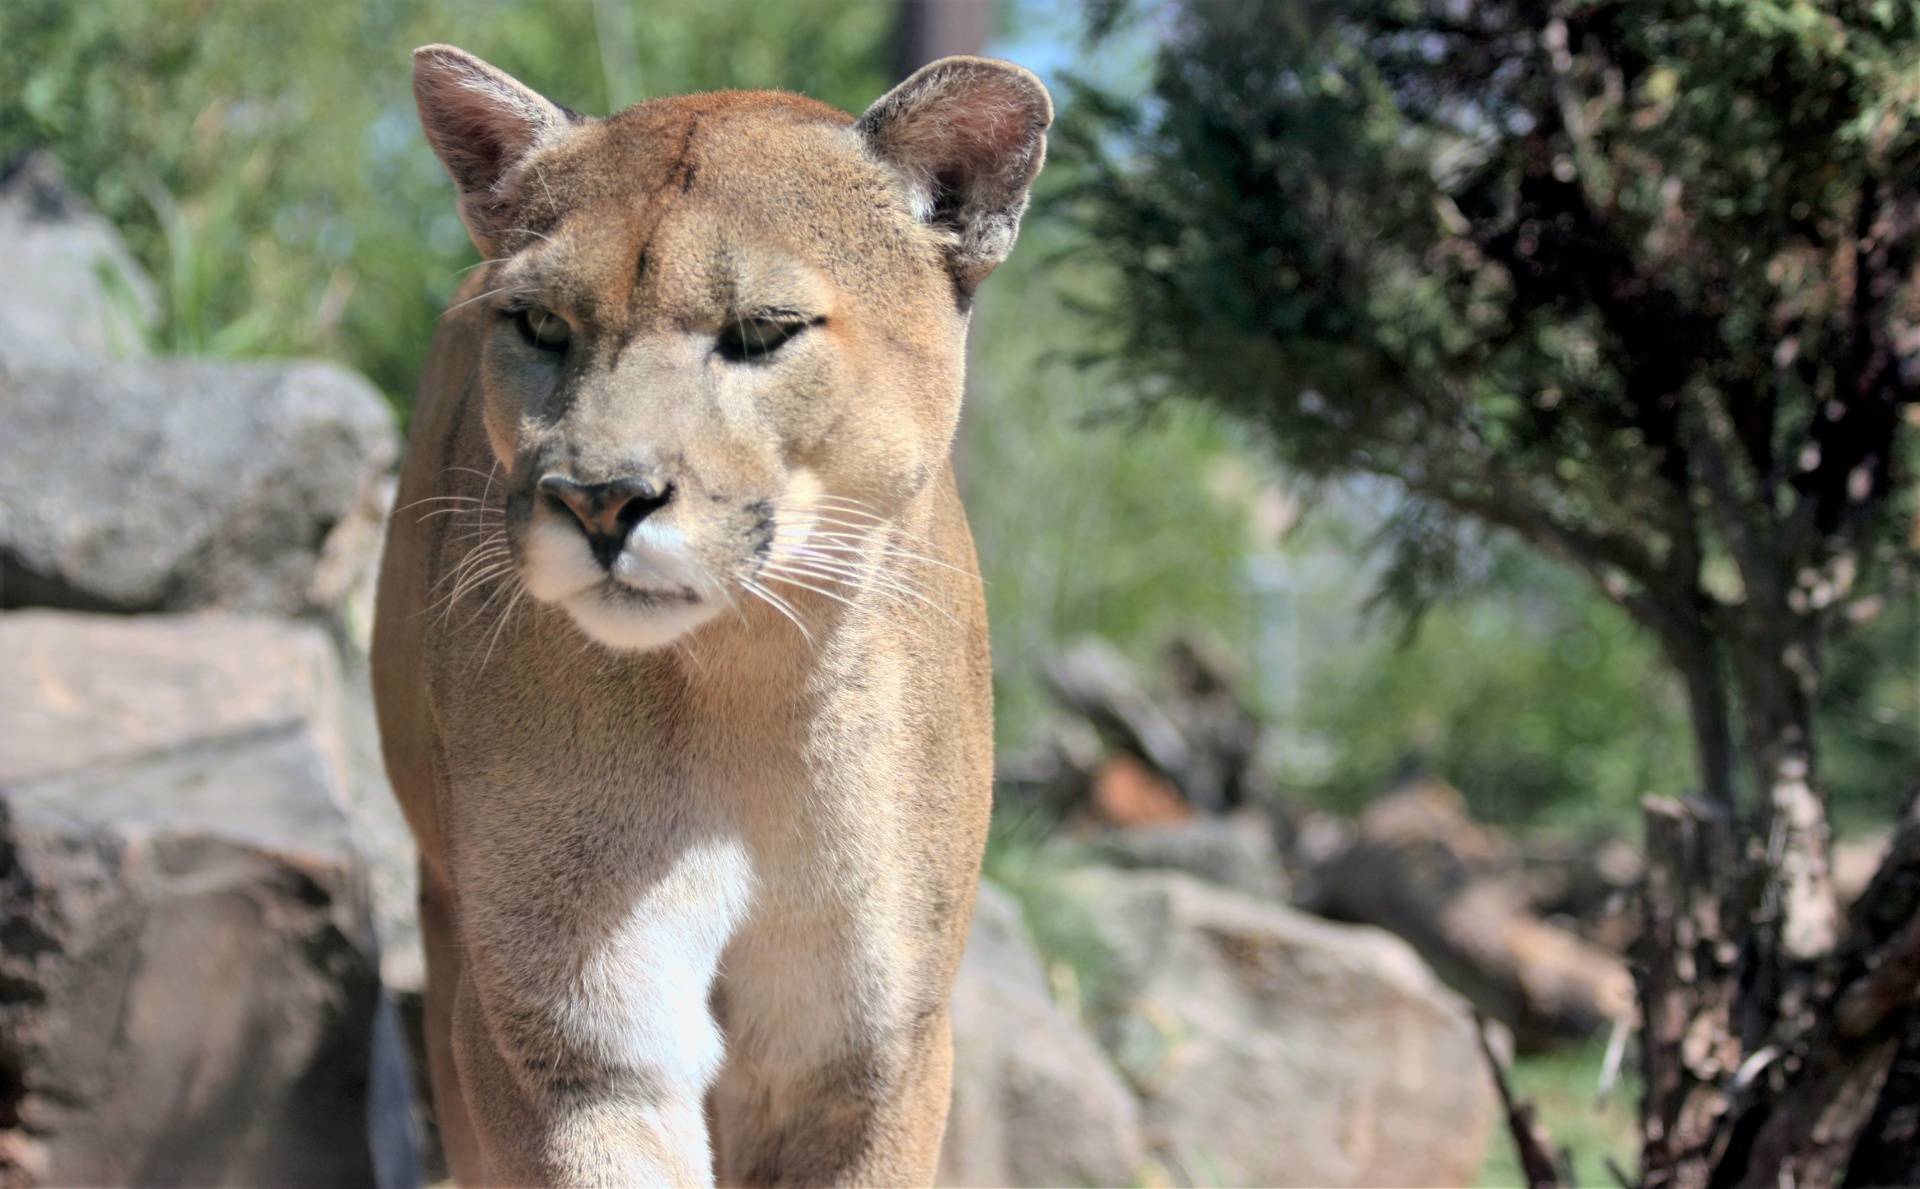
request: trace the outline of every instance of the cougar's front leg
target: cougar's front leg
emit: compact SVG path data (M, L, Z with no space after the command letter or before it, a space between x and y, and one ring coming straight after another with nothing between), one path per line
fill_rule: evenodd
M952 1041L945 1008L870 1048L849 1053L807 1069L729 1064L714 1092L721 1183L732 1186L927 1186L934 1180L951 1094Z
M617 842L595 865L570 864L564 855L537 847L466 868L485 872L462 888L463 975L453 1013L453 1061L478 1134L483 1166L479 1179L489 1184L703 1185L713 1180L702 1102L722 1059L722 1040L708 1009L708 996L722 950L745 897L748 870L738 848L716 843L683 846L670 855L623 863Z
M720 1000L730 1051L712 1098L720 1180L736 1185L931 1185L949 1104L953 1047L947 1006L955 955L943 934L950 929L906 926L900 905L815 903L796 910L756 913L726 953Z

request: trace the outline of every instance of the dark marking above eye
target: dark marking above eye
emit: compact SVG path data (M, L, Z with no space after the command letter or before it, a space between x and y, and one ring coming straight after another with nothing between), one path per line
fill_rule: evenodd
M689 119L684 132L676 163L678 188L680 193L685 194L692 188L697 174L697 167L692 154L693 141L702 117L699 113L694 113Z

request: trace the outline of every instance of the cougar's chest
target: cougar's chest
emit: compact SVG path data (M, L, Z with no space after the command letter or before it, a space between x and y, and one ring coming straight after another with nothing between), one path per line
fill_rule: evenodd
M430 642L434 705L446 743L450 809L458 830L525 855L578 864L578 855L554 855L557 836L568 846L668 846L693 835L734 838L746 850L758 880L812 898L805 885L847 881L849 865L887 837L893 792L913 762L898 683L883 669L865 665L858 681L831 669L807 675L725 679L720 658L707 658L704 672L671 655L620 655L586 642L555 609L521 607L504 623L482 620Z

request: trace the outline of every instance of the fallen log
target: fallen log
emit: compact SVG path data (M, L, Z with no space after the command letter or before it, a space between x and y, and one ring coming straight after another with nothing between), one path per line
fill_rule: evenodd
M1442 783L1425 782L1375 800L1342 845L1322 849L1301 876L1307 908L1335 918L1380 926L1410 942L1439 976L1486 1015L1508 1026L1521 1049L1532 1050L1591 1035L1632 1009L1632 982L1623 961L1568 930L1542 920L1529 908L1522 882L1512 876L1514 861L1496 835L1469 820L1461 794Z

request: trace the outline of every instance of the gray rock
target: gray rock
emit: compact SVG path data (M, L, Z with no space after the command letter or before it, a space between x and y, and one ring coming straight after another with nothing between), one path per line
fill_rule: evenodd
M1033 1186L1133 1184L1143 1160L1137 1103L1094 1040L1052 1001L1043 969L1012 899L991 885L983 883L952 1003L955 1051L953 1102L942 1154L938 1183L948 1186Z
M17 161L0 180L0 243L6 244L7 284L0 287L0 351L7 359L72 362L141 357L157 315L158 303L152 283L131 256L115 230L69 191L50 157L36 152Z
M1142 1097L1147 1141L1177 1179L1187 1183L1334 1186L1467 1184L1477 1175L1495 1120L1495 1103L1464 1003L1442 988L1407 945L1378 930L1337 925L1177 873L1090 868L1065 877L1063 891L1084 906L1114 959L1099 1034Z
M164 362L19 366L0 359L0 407L7 409L7 433L0 441L0 607L45 606L114 611L219 609L294 613L336 606L371 561L380 513L378 478L398 457L397 435L386 403L362 377L330 364Z
M0 1065L7 1073L0 1109L0 1184L414 1184L417 1177L404 1044L382 988L365 884L345 814L337 677L328 640L317 628L222 616L119 618L30 611L0 615L0 844Z
M425 990L425 966L418 920L418 848L389 783L380 747L368 656L349 646L342 660L343 722L348 778L347 812L358 851L367 869L374 920L381 946L383 982L395 993L417 995Z
M373 698L368 639L363 629L371 624L373 574L369 574L363 588L349 597L343 631L335 636L341 650L342 722L347 771L347 815L367 878L375 933L379 942L381 980L398 1010L412 1062L414 1099L413 1112L427 1179L430 1183L447 1180L445 1160L431 1103L424 1026L425 961L418 914L418 849L389 781L384 765ZM381 504L392 507L390 482Z
M1267 816L1251 808L1223 816L1198 816L1182 821L1108 830L1093 839L1089 848L1102 863L1123 868L1175 870L1258 896L1286 900L1289 885Z

